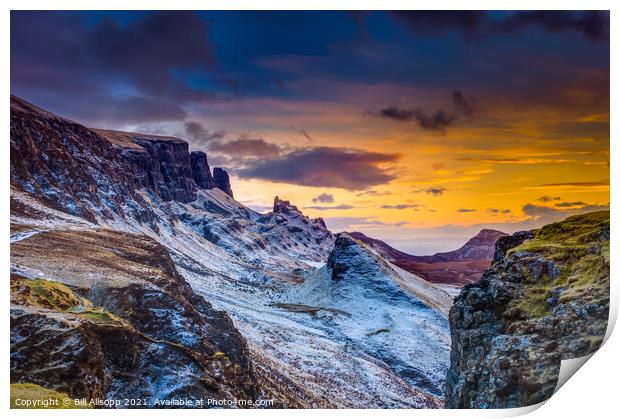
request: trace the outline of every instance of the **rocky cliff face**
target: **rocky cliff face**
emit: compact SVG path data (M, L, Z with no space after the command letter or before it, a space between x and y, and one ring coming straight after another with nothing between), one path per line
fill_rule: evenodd
M223 169L215 167L214 169L213 176L215 186L221 190L231 197L234 197L230 182L229 176L227 172Z
M11 101L11 183L12 187L36 196L46 205L93 222L97 219L110 219L115 214L124 214L145 221L151 221L154 216L143 199L136 191L141 185L141 176L138 176L129 161L120 157L115 147L108 141L96 133L76 123L49 113L12 96Z
M174 397L244 399L256 398L258 389L253 375L246 342L224 312L214 310L208 302L194 293L188 284L178 273L167 251L160 245L146 237L108 230L88 230L39 232L14 242L11 248L14 271L11 278L11 381L38 384L50 389L64 392L75 398L144 398L151 402Z
M92 221L113 218L114 214L123 217L128 216L145 221L153 221L153 213L139 192L143 190L149 192L164 202L173 201L186 203L196 200L198 189L210 189L220 187L232 196L232 191L227 173L219 168L217 183L209 171L206 154L199 152L190 155L188 143L176 138L106 130L93 130L47 112L12 95L11 100L11 186L38 196L52 207Z
M191 169L193 176L195 182L198 187L202 189L213 189L217 186L211 173L207 159L206 153L199 151L192 151L190 155L191 159Z
M334 235L329 231L321 218L312 219L302 214L300 210L289 202L276 196L274 199L273 212L262 216L257 220L261 226L259 230L273 246L282 247L285 252L293 253L298 252L305 253L316 261L324 261L334 245ZM282 229L287 233L282 235ZM277 230L273 226L278 226Z
M526 406L540 402L551 396L556 385L561 360L584 356L598 349L606 332L609 304L609 212L597 212L573 217L530 232L522 232L498 240L493 263L479 282L465 286L450 311L449 319L452 338L451 362L446 381L446 408L502 408Z
M208 163L206 153L199 151L189 152L189 146L187 142L178 138L105 130L94 130L113 144L116 148L134 167L141 186L152 192L166 202L171 201L187 203L196 200L198 189L226 188L227 193L232 196L232 191L227 173L222 169L216 168L212 176Z
M260 390L255 377L246 342L225 312L216 310L203 297L196 294L178 270L167 248L156 240L171 232L177 220L174 209L203 194L196 179L208 181L206 156L197 155L193 162L186 143L181 140L116 132L95 131L52 114L11 96L11 382L28 386L38 384L49 390L58 390L73 397L166 399L177 397L197 399L257 399Z

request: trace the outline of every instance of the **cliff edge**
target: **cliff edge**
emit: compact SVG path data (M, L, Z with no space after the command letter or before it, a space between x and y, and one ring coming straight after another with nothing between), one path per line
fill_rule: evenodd
M552 395L557 382L561 360L585 356L600 348L606 331L609 308L609 246L610 232L609 210L570 217L561 222L551 224L534 231L521 232L498 239L493 263L479 282L465 286L455 301L449 316L452 341L450 367L447 375L445 392L447 408L507 408L527 406L544 401Z

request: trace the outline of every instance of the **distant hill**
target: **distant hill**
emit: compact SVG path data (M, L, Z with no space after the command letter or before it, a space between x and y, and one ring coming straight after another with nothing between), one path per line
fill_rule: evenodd
M483 229L460 248L452 251L438 253L428 256L416 256L398 250L380 240L369 237L360 232L348 233L353 237L371 246L383 257L401 268L418 275L431 282L443 284L458 285L463 285L477 281L485 270L490 266L494 253L496 241L501 237L506 236L506 233L490 229Z

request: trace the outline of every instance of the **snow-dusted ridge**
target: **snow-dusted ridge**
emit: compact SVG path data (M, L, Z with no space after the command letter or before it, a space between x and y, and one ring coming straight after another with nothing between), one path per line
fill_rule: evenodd
M119 176L118 170L135 170L125 161L108 162L102 155L88 156L88 149L67 148L59 156L70 161L71 173L52 173L48 158L42 156L38 166L12 169L12 239L21 246L36 242L39 231L110 230L147 236L159 243L170 253L176 269L196 292L218 309L226 311L247 341L255 373L265 395L278 399L284 407L441 407L443 382L449 359L449 332L446 317L451 298L443 290L390 264L371 248L345 235L333 236L322 220L305 217L293 204L275 197L273 212L260 214L243 205L221 189L188 189L182 200L166 200L166 196ZM79 141L83 135L111 156L116 155L97 134L83 127L67 124L66 129L76 147L89 145ZM62 271L45 271L45 264L36 263L36 272L27 266L12 266L12 271L31 277L38 276L62 279ZM57 141L56 152L64 140L62 135L51 129L33 141ZM83 176L76 190L71 177ZM30 170L51 176L52 182L43 175L30 176ZM46 114L27 118L52 118ZM74 272L74 281L79 280L79 272Z

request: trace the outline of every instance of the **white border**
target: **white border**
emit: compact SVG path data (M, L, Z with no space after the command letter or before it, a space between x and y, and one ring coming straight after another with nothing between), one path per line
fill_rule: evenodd
M404 9L493 10L611 10L610 74L619 74L618 55L614 48L618 46L618 8L612 7L619 2L597 0L583 1L553 1L549 0L493 1L485 0L420 2L389 0L376 1L364 0L346 0L337 2L324 0L303 0L293 3L274 0L233 0L216 2L210 1L176 0L172 2L160 0L149 1L141 0L111 1L97 0L82 1L68 0L47 1L39 0L10 0L3 3L8 6L0 18L4 55L1 69L5 92L3 104L5 152L0 154L3 184L1 205L3 215L2 226L6 240L1 244L4 263L4 278L8 279L9 251L9 140L10 115L8 98L10 90L10 9L21 10L44 10L49 9L82 10L92 9L99 10L152 10L167 9L208 10L272 9L303 10L384 10ZM620 375L618 356L620 352L620 339L617 333L612 335L602 348L588 361L586 367L577 372L576 377L570 380L541 408L530 414L532 418L543 418L552 415L564 418L579 417L609 417L617 396L617 379ZM220 417L247 416L268 418L296 416L300 418L334 416L345 418L373 417L408 418L413 416L445 418L449 417L470 418L512 416L531 410L526 408L500 411L464 410L300 410L294 412L273 410L233 411L228 410L208 411L174 411L175 415L194 417L206 415ZM32 417L37 414L32 411L9 410L9 323L6 314L2 322L2 351L5 360L0 365L4 373L0 386L0 409L14 417ZM86 413L95 417L138 417L163 418L173 413L165 410L139 411L115 411L93 410ZM611 250L612 258L612 293L610 331L617 317L618 305L618 269L615 261L619 260L619 252L614 239ZM611 191L612 237L619 237L620 230L617 225L618 213L614 197L618 196L618 169L615 163L611 168ZM620 95L616 79L611 79L611 133L618 132L617 113L617 99ZM83 416L85 411L69 410L40 412L46 417L57 418ZM618 146L611 141L611 161L618 162ZM8 313L9 296L7 292L2 299L3 312ZM8 280L3 288L8 292Z

